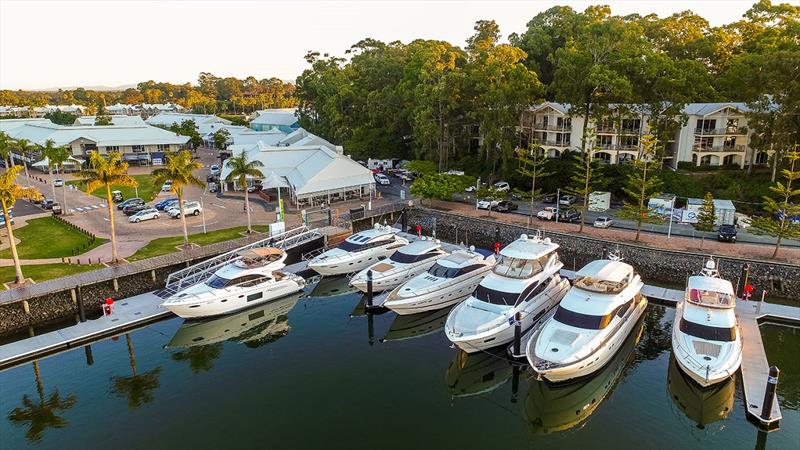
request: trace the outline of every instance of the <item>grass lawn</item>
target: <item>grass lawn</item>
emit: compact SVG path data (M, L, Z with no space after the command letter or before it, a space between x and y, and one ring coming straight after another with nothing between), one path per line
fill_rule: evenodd
M57 220L51 217L44 217L30 220L25 226L14 230L14 236L21 241L17 248L20 259L31 259L50 258L71 257L73 249L84 246L90 242L90 238ZM8 259L12 258L10 248L0 251L0 259ZM84 251L87 251L104 243L107 240L98 238Z
M134 261L175 252L178 250L175 248L183 243L183 235L179 236L154 239L126 260ZM189 238L190 242L202 246L218 242L244 237L240 234L246 230L246 226L237 227L213 231L206 233L189 234ZM268 230L268 226L256 225L252 227L255 231L264 232Z
M149 174L142 174L138 175L131 175L138 183L138 195L146 202L152 201L160 191L161 186L152 186L152 176ZM136 189L129 187L116 187L112 186L112 190L121 190L124 199L135 198L136 196ZM93 192L93 196L106 200L106 192L104 187L102 187ZM75 184L80 190L85 191L85 189L79 182L71 181L67 184Z
M42 265L30 265L22 267L23 275L27 278L31 278L37 282L61 277L74 274L102 268L105 266L101 265L78 265L56 264L46 264ZM15 277L15 271L13 266L7 267L0 267L0 283L14 282Z

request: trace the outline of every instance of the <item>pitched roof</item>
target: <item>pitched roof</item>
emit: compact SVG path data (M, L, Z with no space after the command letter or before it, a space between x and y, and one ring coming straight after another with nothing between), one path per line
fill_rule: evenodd
M38 145L44 145L48 139L54 140L55 145L66 145L82 138L93 142L98 146L150 145L165 144L185 144L189 138L155 127L144 124L137 126L112 125L108 126L62 126L50 123L27 124L12 131L8 134L13 138L25 138Z
M113 125L144 125L145 123L140 116L118 115L109 115ZM74 125L83 125L94 126L97 116L81 116L76 119Z
M705 116L719 111L727 107L730 107L738 110L743 113L749 112L750 108L743 102L725 102L721 103L690 103L685 105L684 110L685 113L691 115L696 115Z
M217 123L231 124L231 121L219 117L215 115L193 114L189 114L169 112L163 112L165 113L160 113L147 119L146 122L151 125L170 126L173 124L180 124L184 121L193 120L198 128L199 127L206 124ZM151 106L158 106L156 105L148 105Z
M296 108L285 108L281 109L270 109L257 111L258 116L251 121L251 124L282 125L290 126L298 122L298 118L296 114Z

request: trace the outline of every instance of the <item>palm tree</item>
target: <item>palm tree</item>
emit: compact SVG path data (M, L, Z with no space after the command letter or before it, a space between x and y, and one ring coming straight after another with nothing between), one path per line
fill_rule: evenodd
M247 232L251 234L251 219L249 203L249 194L247 190L247 177L259 178L263 178L264 176L260 169L264 164L257 160L249 161L244 150L238 156L234 156L227 159L225 165L231 171L225 179L226 182L231 182L235 180L238 185L244 189L245 208L247 215Z
M12 159L11 156L12 139L4 132L0 131L0 155L5 163L6 167L9 167L14 165L13 157Z
M23 283L25 279L23 275L14 237L11 223L10 210L18 199L23 198L33 200L41 199L41 194L36 190L32 188L24 188L20 185L16 183L16 177L23 168L19 166L12 166L0 176L0 204L5 219L5 223L8 233L8 237L15 267L16 275L15 283L19 284Z
M59 147L56 147L50 155L48 155L49 162L55 166L60 173L64 174L64 164L71 156L71 149L67 146L63 146ZM62 210L65 215L67 214L67 185L66 182L62 184L63 198Z
M25 393L22 398L22 405L15 408L9 413L8 419L16 426L29 426L25 436L29 442L37 442L42 439L44 431L48 428L63 428L69 423L58 414L72 408L77 401L76 395L71 394L62 399L57 389L46 400L40 370L37 360L33 364L39 400L37 404Z
M116 242L114 214L114 206L111 195L111 190L112 186L120 186L137 187L138 183L135 179L127 174L128 166L128 162L121 162L121 152L109 152L106 159L96 151L92 151L89 156L89 169L82 170L75 175L86 187L86 194L90 195L99 188L105 187L106 193L106 199L109 215L109 220L111 228L112 252L112 262L119 262Z
M22 159L26 178L27 178L26 185L30 187L30 181L28 169L26 160L27 156L30 152L37 147L27 139L21 138L14 140L14 145L19 152Z
M66 146L56 147L54 142L51 138L45 141L45 145L41 147L41 153L48 161L48 169L52 191L53 199L56 197L55 188L53 181L53 168L58 167L69 157L70 151Z
M200 187L204 187L204 183L191 173L203 167L202 163L194 159L189 151L184 149L177 153L170 153L166 155L166 167L157 169L152 172L153 182L157 189L167 180L172 180L171 191L175 193L178 199L178 204L183 231L184 239L184 246L188 246L189 242L187 226L184 210L183 197L185 186L194 185Z
M160 366L141 374L137 373L135 353L129 333L125 335L129 355L129 359L132 375L127 377L119 376L115 376L111 378L112 384L111 391L121 397L126 397L129 409L133 409L151 401L154 399L153 390L159 387Z
M214 344L190 347L190 348L173 353L170 357L176 361L188 361L190 367L193 373L198 373L210 370L213 366L216 359L221 355L222 348L222 343L214 343Z

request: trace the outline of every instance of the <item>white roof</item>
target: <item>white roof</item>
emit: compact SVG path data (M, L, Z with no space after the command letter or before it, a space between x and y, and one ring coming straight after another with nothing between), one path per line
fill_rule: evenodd
M500 251L500 255L513 258L526 259L526 260L535 259L555 251L559 248L558 244L551 242L550 238L542 239L536 236L528 236L524 234L514 241Z
M27 118L23 119L8 119L0 120L0 131L9 134L13 131L19 128L29 124L49 124L54 125L49 119L41 118Z
M703 291L717 292L725 294L734 295L733 288L731 282L720 278L697 275L689 277L686 289L695 289Z
M535 112L543 110L549 107L563 114L569 114L570 105L569 104L553 102L546 102L541 104L532 106L531 110Z
M234 145L252 145L261 142L265 145L270 146L275 146L288 135L276 129L271 129L267 131L255 131L248 129L248 131L244 131L240 133L232 134L231 139Z
M626 263L619 261L601 259L590 262L576 273L576 277L586 276L594 279L618 283L626 279L634 270L632 266Z
M49 159L48 157L44 157L43 159L31 165L33 167L48 167L49 165ZM76 158L72 156L68 156L68 161L65 161L65 165L71 165L70 162L74 164L75 163L82 164L83 160Z
M250 123L270 125L279 125L290 126L298 122L298 118L296 114L296 108L284 108L282 109L270 109L257 111L258 116L251 121Z
M193 114L189 114L168 112L164 112L151 117L146 120L149 125L170 126L175 123L180 125L183 122L187 120L193 120L198 128L207 124L218 123L231 124L230 120L223 119L215 115ZM143 107L152 106L158 106L156 105L143 105Z
M744 102L723 102L719 103L690 103L685 105L684 112L689 115L695 115L706 116L718 112L727 107L735 109L743 113L750 111L750 108Z
M140 116L118 115L109 116L113 125L144 125L145 123ZM97 116L81 116L76 119L74 125L94 125L96 120Z
M735 210L735 206L731 200L723 199L713 199L713 203L715 210ZM703 205L705 199L695 198L687 198L687 205Z
M56 146L67 145L81 138L93 142L98 146L152 145L163 144L185 144L190 139L186 136L178 135L169 131L147 125L131 126L116 125L104 126L62 126L50 123L27 124L10 132L9 136L16 139L22 138L27 139L38 145L44 145L48 139L53 140Z

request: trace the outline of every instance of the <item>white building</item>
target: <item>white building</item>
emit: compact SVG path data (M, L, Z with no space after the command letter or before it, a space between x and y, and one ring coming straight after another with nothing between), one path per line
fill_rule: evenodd
M296 108L283 108L281 109L269 109L256 111L257 115L250 123L250 127L256 131L266 131L274 128L286 133L290 133L299 127L299 120L297 116Z
M210 132L216 131L221 124L230 125L231 121L219 117L215 115L174 113L161 113L148 118L145 123L156 126L169 127L175 124L179 125L185 121L190 120L194 121L196 127L201 136L206 135Z
M108 116L111 120L112 125L141 126L146 125L140 116L118 115L111 115ZM98 116L91 115L93 116L82 116L77 118L73 124L77 126L94 126Z

